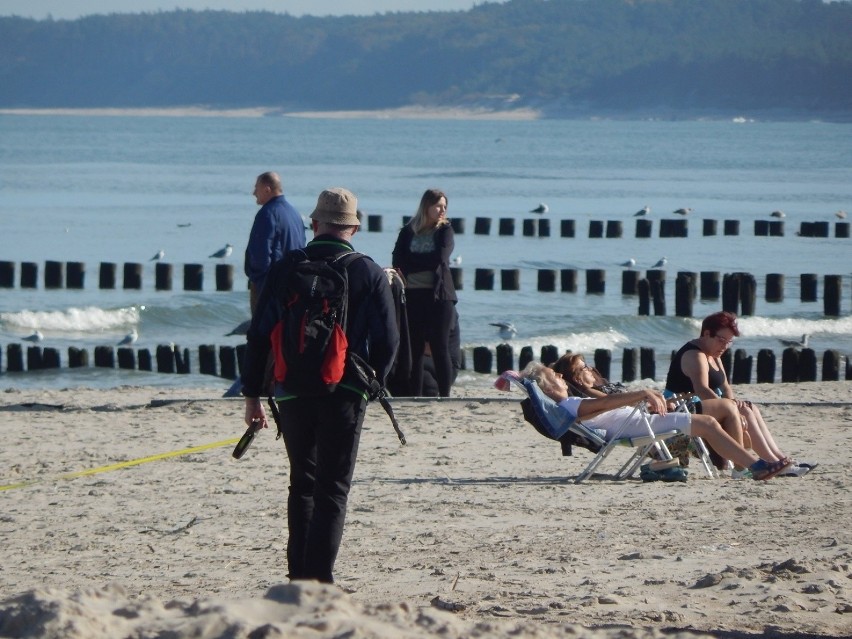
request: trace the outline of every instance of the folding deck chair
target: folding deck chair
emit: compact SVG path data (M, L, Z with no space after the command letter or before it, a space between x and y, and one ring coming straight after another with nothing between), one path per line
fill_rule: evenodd
M712 462L709 451L705 442L701 437L693 435L691 441L695 447L697 456L707 476L714 478L721 477ZM687 393L676 394L670 391L666 390L662 392L665 399L674 402L677 411L693 412L690 408L690 404L699 401L698 397L692 395Z
M551 439L560 440L568 434L572 435L572 442L597 453L586 467L575 479L575 483L580 483L592 475L616 446L625 446L634 448L634 452L615 475L615 479L624 479L633 476L650 451L655 449L664 463L675 464L672 456L665 444L665 440L680 433L677 429L656 434L652 431L643 402L637 404L620 428L610 440L605 440L603 432L587 427L578 420L574 420L551 399L544 394L535 381L521 377L516 371L505 371L494 384L498 389L506 391L513 385L521 389L528 397L521 402L526 421L530 422L540 434ZM649 435L640 437L620 437L620 433L637 412L641 412Z

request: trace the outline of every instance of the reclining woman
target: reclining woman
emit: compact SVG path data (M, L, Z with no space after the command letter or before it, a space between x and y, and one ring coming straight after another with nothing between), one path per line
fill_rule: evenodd
M687 435L702 437L722 455L743 467L748 468L754 480L768 480L783 470L786 464L778 461L772 462L761 459L754 453L745 449L726 433L715 419L707 415L693 415L687 412L669 413L666 401L660 392L648 389L614 394L596 398L583 398L570 395L566 381L552 369L538 362L532 362L521 372L521 376L536 381L542 392L560 406L572 419L581 420L587 427L605 431L610 438L629 420L620 436L633 437L647 435L647 430L642 416L632 410L633 405L644 400L652 414L649 418L651 430L655 433L663 433L676 429Z
M723 311L711 314L703 319L700 337L687 342L673 357L667 376L666 389L674 393L692 392L704 402L718 397L734 402L743 420L743 427L751 440L753 450L762 458L771 461L782 461L790 467L784 471L784 476L802 476L811 470L816 464L795 461L780 450L768 428L758 407L750 402L737 399L729 382L720 358L740 334L736 316L732 313Z
M577 389L575 393L587 397L604 397L611 394L627 392L627 387L620 383L614 383L601 376L598 370L587 365L582 354L565 354L552 365L553 369L563 377L571 388ZM717 397L693 403L695 413L708 415L716 419L728 435L744 448L751 448L750 442L743 431L742 421L735 403L729 400ZM720 468L724 466L725 459L711 453L715 465ZM668 410L674 410L674 403L669 403Z

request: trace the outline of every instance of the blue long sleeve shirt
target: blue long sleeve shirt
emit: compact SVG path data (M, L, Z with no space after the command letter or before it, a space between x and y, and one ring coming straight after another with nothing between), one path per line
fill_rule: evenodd
M270 267L291 250L305 247L306 241L304 223L299 213L281 194L273 198L263 205L256 215L250 234L245 254L244 271L252 284L261 289Z

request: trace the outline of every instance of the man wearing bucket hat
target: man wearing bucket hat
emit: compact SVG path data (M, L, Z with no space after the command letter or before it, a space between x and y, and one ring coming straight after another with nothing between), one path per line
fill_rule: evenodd
M332 393L319 396L294 396L277 383L275 394L290 466L290 481L288 501L288 575L290 579L312 579L327 583L333 583L333 568L341 542L348 499L367 402L365 398L341 383ZM345 329L349 350L364 359L375 370L378 380L383 383L392 365L399 341L392 294L384 270L368 257L346 261L348 280L348 320ZM270 333L282 315L278 297L286 272L293 262L286 256L272 267L254 313L248 333L242 376L246 424L267 427L267 418L262 403L264 369L271 346ZM315 238L302 250L311 261L353 252L351 240L360 227L356 196L344 188L331 188L322 192L310 217Z

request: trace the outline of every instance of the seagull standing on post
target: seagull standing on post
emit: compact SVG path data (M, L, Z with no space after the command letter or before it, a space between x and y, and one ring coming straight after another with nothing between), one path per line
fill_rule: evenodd
M667 258L663 257L655 263L651 268L654 269L660 268L664 267L667 263Z
M636 264L636 260L634 258L630 258L630 259L620 264L620 266L625 267L628 269L632 269L635 265Z
M44 339L43 335L40 330L35 330L32 334L28 336L23 338L24 341L33 342L33 343L40 342Z
M539 214L543 214L548 213L549 209L548 205L544 203L540 203L537 207L531 210L530 212Z
M685 216L694 210L691 208L679 208L673 212L674 214L679 215Z
M783 211L779 210L774 210L769 216L781 219L779 218L784 218L787 216L786 215Z
M135 327L119 341L117 345L121 346L134 344L138 338L138 333Z
M233 247L229 242L226 246L210 255L209 258L218 258L223 259L229 257L232 253Z
M149 261L158 261L163 259L165 255L164 249L160 249Z
M644 207L635 213L634 212L634 217L645 216L649 214L651 210L649 205L645 205Z

